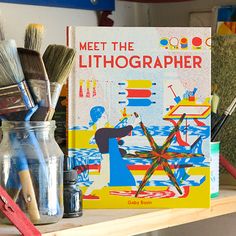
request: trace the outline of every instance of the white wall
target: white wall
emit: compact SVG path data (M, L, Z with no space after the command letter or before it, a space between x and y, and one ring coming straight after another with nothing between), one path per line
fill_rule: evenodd
M165 229L154 232L147 233L138 235L139 236L235 236L236 234L235 229L236 231L235 221L236 223L236 214L231 214L227 215L214 218L207 220L200 221L179 226Z
M65 27L69 25L90 26L95 26L98 24L97 15L94 11L60 8L47 7L24 5L12 4L0 3L0 9L2 17L3 25L5 30L6 38L12 38L16 40L18 46L23 46L24 34L25 27L30 23L39 23L44 24L45 28L45 37L43 47L43 51L48 44L65 44ZM114 21L116 26L135 26L135 3L124 2L116 1L116 10L111 17Z

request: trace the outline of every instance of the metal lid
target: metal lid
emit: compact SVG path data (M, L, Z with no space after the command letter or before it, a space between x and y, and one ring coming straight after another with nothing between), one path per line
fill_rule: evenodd
M76 182L77 178L77 171L75 170L68 170L63 172L64 176L64 182Z

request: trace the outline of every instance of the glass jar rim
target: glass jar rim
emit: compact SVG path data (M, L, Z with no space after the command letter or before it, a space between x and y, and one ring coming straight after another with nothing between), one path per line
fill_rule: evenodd
M12 130L29 129L43 129L48 128L53 129L51 128L56 128L56 124L55 120L47 121L9 121L3 120L2 123L2 127L1 125L2 130Z

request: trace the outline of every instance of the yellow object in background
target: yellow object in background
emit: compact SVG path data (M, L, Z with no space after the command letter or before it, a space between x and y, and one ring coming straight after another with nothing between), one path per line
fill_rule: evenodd
M236 33L236 22L220 22L218 25L217 34L222 35L231 35Z

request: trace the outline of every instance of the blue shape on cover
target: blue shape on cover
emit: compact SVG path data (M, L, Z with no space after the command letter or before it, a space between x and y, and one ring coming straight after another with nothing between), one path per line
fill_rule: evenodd
M135 180L133 176L129 170L128 170L126 162L123 159L119 151L117 141L114 137L113 139L109 139L109 145L110 165L110 181L109 186L134 186L136 185Z
M148 106L153 105L151 104L155 102L153 102L149 99L143 99L137 98L139 99L128 99L128 105L126 106Z
M90 111L90 116L92 120L89 125L91 126L95 124L102 116L105 111L105 108L102 106L97 106L93 107Z
M160 42L161 45L164 46L168 45L168 40L166 39L162 39Z

